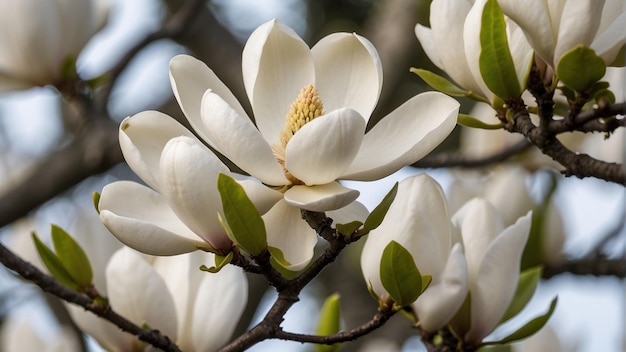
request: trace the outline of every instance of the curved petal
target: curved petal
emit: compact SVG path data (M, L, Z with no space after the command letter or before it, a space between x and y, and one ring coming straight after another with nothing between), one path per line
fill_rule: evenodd
M494 96L487 86L482 77L482 73L480 71L479 59L482 48L480 41L480 34L482 26L482 16L486 0L476 0L474 3L465 20L463 34L463 42L467 63L468 72L472 74L475 84L471 91L478 93L487 98L488 101L492 102Z
M260 214L264 214L272 208L274 204L283 198L283 194L252 179L243 179L245 180L237 179L238 183L243 187L248 197L256 207Z
M197 246L205 243L183 224L169 207L161 195L146 187L130 181L118 181L105 186L102 191L99 205L101 221L121 242L141 252L153 255L173 255L195 251Z
M367 208L361 203L357 201L355 201L342 208L335 210L325 212L327 216L333 219L333 224L343 224L355 221L365 222L366 219L370 214Z
M506 310L514 296L519 276L521 257L529 235L531 223L531 211L521 218L517 222L506 229L491 243L482 260L476 281L470 283L471 315L471 327L466 336L466 341L472 344L477 344L494 329Z
M437 331L447 324L454 316L464 301L467 295L469 286L469 281L467 271L467 265L462 250L461 244L457 243L452 249L441 277L437 282L433 281L429 287L423 293L412 306L416 310L421 327L428 332L433 332Z
M431 28L418 24L415 27L415 33L417 38L421 45L423 50L426 54L432 63L442 70L446 71L445 70L443 63L439 55L436 44L434 40L433 35Z
M626 12L622 12L614 22L599 35L594 40L591 45L591 48L595 50L596 54L602 58L607 64L612 64L618 54L623 47L626 40L626 31L623 30L626 28Z
M367 122L376 105L382 88L383 77L382 66L378 53L372 44L365 38L353 33L333 33L321 39L311 50L315 66L316 82L316 87L324 104L324 110L330 111L345 107L355 109Z
M418 95L409 100L380 121L366 134L357 155L342 179L370 181L387 176L404 166L412 164L426 155L442 142L451 132L456 124L459 104L456 100L438 92L427 92Z
M279 248L282 252L285 259L292 265L286 269L293 271L299 271L303 269L308 265L314 254L314 248L317 243L317 235L301 217L301 213L299 209L291 206L284 201L279 201L272 209L263 216L267 231L267 237L268 245L274 247Z
M212 142L207 137L203 127L201 116L201 106L202 98L206 91L210 89L219 96L242 117L247 117L245 111L239 102L232 93L220 79L216 76L214 72L198 59L188 55L178 55L171 59L169 66L169 72L170 82L175 96L183 112L196 132L210 144Z
M315 85L315 73L311 54L308 46L292 29L280 23L276 20L271 20L257 28L250 36L243 50L242 59L242 65L244 84L252 106L257 125L263 136L270 145L279 144L279 134L283 127L292 102L296 99L301 89L309 84Z
M228 265L215 274L205 274L199 286L194 306L191 329L192 330L193 348L188 350L203 351L216 351L229 340L246 306L248 297L248 283L244 272L239 268Z
M497 235L502 231L503 227L500 217L493 205L483 198L476 197L468 202L454 214L452 222L456 224L461 233L467 261L468 265L468 270L470 278L470 282L475 282L483 258L488 248Z
M521 216L525 214L534 207L534 203L526 186L526 180L529 173L522 167L516 165L497 170L489 180L484 191L484 197L497 209L501 216L505 226L511 225ZM514 203L510 199L515 199Z
M338 209L342 208L355 200L359 195L359 191L346 188L335 182L322 185L310 186L295 185L284 193L284 200L291 206L312 211L317 211L321 212Z
M130 349L135 338L131 335L123 331L116 325L84 309L83 307L72 304L65 304L72 319L81 330L82 332L91 336L107 351L122 351ZM102 268L104 276L106 268ZM24 345L20 346L24 350Z
M194 139L196 137L182 125L167 115L156 111L144 111L123 120L120 125L119 134L119 140L121 149L125 159L129 166L143 181L156 190L160 190L158 171L162 151L168 141L173 138L179 136L187 136Z
M250 120L239 114L228 105L222 98L211 91L207 91L202 100L202 118L206 134L212 141L215 148L235 164L261 181L271 185L284 185L289 183L285 177L283 170L273 153L269 145Z
M347 108L343 108L319 117L304 125L300 130L295 133L286 146L286 158L285 167L291 174L308 185L317 185L329 183L342 176L359 151L365 131L366 123L357 111Z
M146 324L151 327L159 330L175 341L177 336L177 315L172 296L163 280L144 258L140 254L125 246L113 255L106 269L106 276L108 284L107 297L113 309L136 324L141 325Z
M589 47L595 37L600 24L601 17L604 1L590 0L578 0L574 1L566 1L564 6L558 31L557 45L554 51L554 55L555 63L559 61L560 57L566 52L578 45Z
M178 137L170 140L163 150L160 168L160 173L162 193L177 216L194 232L217 249L229 249L232 245L217 218L217 214L222 212L221 199L217 187L217 178L219 173L229 174L228 168L207 148L196 140L186 137Z

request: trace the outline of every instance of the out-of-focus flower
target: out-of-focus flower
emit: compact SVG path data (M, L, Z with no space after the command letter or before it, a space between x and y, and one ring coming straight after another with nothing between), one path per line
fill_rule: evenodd
M460 338L470 345L477 345L496 327L508 307L514 296L519 277L521 256L528 238L531 224L531 214L529 213L510 226L504 229L501 218L494 207L486 200L482 198L474 198L463 206L452 218L452 222L460 230L466 258L469 278L469 309L461 309L452 322L453 329Z
M430 12L430 28L418 24L415 28L416 35L428 57L435 65L447 73L459 86L492 103L494 96L485 83L479 68L479 58L481 49L480 36L482 13L486 0L478 0L474 2L467 0L435 0L431 3ZM507 34L510 51L517 74L519 82L525 82L524 78L532 56L532 49L525 39L522 30L513 23L507 22Z
M80 351L80 345L76 338L75 334L68 328L61 328L54 334L54 338L49 340L45 340L38 334L33 326L34 322L25 317L19 318L11 316L3 322L0 334L0 350L7 352L38 351L43 352L67 352Z
M421 275L432 275L432 281L430 285L415 302L411 305L417 314L421 327L428 331L436 331L446 325L455 314L465 299L468 291L468 270L457 231L451 223L444 194L440 186L429 176L423 174L403 180L399 185L397 195L381 225L370 233L362 251L361 262L362 271L367 282L372 285L373 290L383 301L388 294L382 284L380 276L380 262L384 248L393 240L397 242L410 252Z
M244 83L255 117L256 127L232 93L205 64L191 57L183 55L175 57L170 64L170 76L175 95L186 116L198 134L208 143L242 169L268 186L281 191L283 196L264 217L268 232L268 244L281 249L292 270L300 270L310 261L318 237L301 219L300 209L315 211L344 211L347 206L364 208L354 201L358 196L358 191L343 187L336 181L340 179L367 180L378 179L420 159L446 138L455 125L459 105L456 101L442 94L432 92L415 96L382 120L365 134L365 127L378 99L382 83L382 70L378 55L370 42L357 34L337 33L325 37L311 49L292 29L274 20L262 25L253 32L243 51L243 69Z
M590 48L608 64L613 62L626 41L626 7L623 0L532 0L528 1L506 0L499 0L503 12L523 29L526 37L539 57L554 68L563 54L578 45L582 45Z
M218 173L230 174L228 168L186 128L168 116L154 111L146 111L123 120L119 130L120 145L126 161L134 172L153 189L131 181L118 181L104 187L99 203L100 218L107 228L123 243L144 253L155 255L174 255L193 251L208 244L217 250L228 251L233 245L218 220L218 213L223 213L217 185ZM263 214L283 195L251 180L240 180L241 184Z
M18 1L0 0L0 25L0 92L22 90L37 86L59 83L62 78L63 65L69 60L75 60L82 49L88 41L103 25L108 11L108 0L51 0L47 1L29 0Z
M576 349L569 348L561 341L554 330L551 325L547 325L540 330L538 332L527 339L513 345L513 351L518 352L560 352L573 351Z

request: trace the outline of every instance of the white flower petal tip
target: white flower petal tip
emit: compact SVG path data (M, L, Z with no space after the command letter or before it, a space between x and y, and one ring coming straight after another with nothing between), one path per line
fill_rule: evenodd
M392 112L373 127L364 137L361 148L342 179L369 181L385 177L405 166L414 163L426 155L447 138L454 128L456 124L460 104L455 99L438 92L426 92L415 96Z
M146 254L167 256L191 252L196 250L198 246L207 245L183 224L169 207L161 195L142 185L128 181L118 181L105 186L101 194L99 205L101 221L120 241L128 246Z
M284 193L284 198L287 203L295 207L307 210L320 212L339 209L349 204L358 198L359 191L346 188L336 182L332 182L324 185L314 186L304 186L296 185Z

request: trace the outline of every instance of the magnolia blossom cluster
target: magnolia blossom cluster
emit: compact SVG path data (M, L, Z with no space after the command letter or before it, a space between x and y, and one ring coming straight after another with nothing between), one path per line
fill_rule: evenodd
M83 48L89 40L105 23L108 12L109 0L51 0L47 1L29 0L20 1L2 0L0 4L0 70L0 93L26 89L36 86L59 83L64 69L63 65L67 62L74 62Z
M440 186L429 176L423 174L404 180L399 184L397 196L381 226L369 234L361 255L361 265L365 279L372 286L372 290L384 301L389 295L383 286L380 274L380 260L384 248L392 241L396 241L410 252L420 273L431 275L432 280L428 288L411 305L417 316L420 326L426 331L435 332L447 325L451 326L456 335L467 344L476 346L498 325L514 296L520 273L520 261L530 231L531 217L529 212L506 228L500 214L490 202L480 197L471 199L454 214L449 214L446 198ZM468 299L469 308L460 308Z
M368 213L356 199L359 193L340 184L338 180L375 180L388 175L424 156L445 139L455 126L459 105L455 100L439 93L431 92L417 95L392 112L366 133L367 122L376 104L382 86L382 68L377 52L368 40L356 34L335 33L323 38L312 49L291 29L274 20L262 25L253 32L243 51L243 69L244 83L254 114L256 126L230 91L207 66L192 57L183 55L173 58L170 64L170 77L174 93L185 115L202 141L168 116L152 111L142 112L123 121L120 128L120 144L125 158L130 166L150 187L127 181L114 182L103 189L99 205L101 220L118 239L137 250L154 255L173 255L205 248L223 253L232 247L231 241L217 219L222 210L216 180L218 173L232 174L239 181L263 217L268 236L268 245L282 250L288 271L300 271L311 261L318 236L301 218L300 210L323 211L336 220L364 220ZM254 179L232 173L202 142L214 148Z

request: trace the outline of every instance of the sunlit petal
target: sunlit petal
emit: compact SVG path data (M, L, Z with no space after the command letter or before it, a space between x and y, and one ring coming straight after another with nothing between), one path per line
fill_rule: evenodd
M327 184L312 186L306 186L298 185L294 186L285 192L284 197L286 202L295 207L312 211L320 211L320 212L342 208L356 199L359 195L359 191L346 188L335 182L331 182Z

